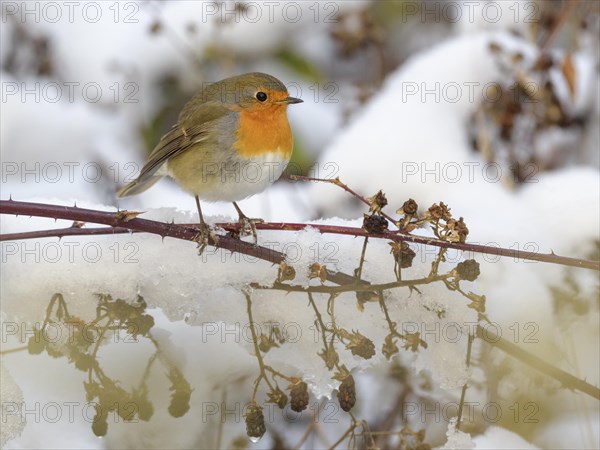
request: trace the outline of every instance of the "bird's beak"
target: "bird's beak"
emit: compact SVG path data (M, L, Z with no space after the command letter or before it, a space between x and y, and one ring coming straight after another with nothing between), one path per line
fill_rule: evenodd
M301 103L304 101L302 99L291 97L287 97L287 98L282 100L276 103L290 104L294 104Z

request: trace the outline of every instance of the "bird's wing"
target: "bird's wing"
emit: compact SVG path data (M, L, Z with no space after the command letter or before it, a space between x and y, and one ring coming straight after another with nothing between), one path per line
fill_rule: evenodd
M161 139L150 155L148 160L143 167L137 181L143 182L156 174L159 168L170 159L186 151L197 144L204 142L211 137L210 131L212 130L216 121L231 112L220 105L216 105L213 102L197 105L194 111L193 117L180 118L179 123L173 126Z

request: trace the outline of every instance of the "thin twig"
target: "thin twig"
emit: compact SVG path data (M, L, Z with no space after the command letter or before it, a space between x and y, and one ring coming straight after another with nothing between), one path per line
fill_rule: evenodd
M354 430L358 425L355 421L350 427L334 444L329 447L329 450L333 450L347 438L349 434L353 432Z
M276 282L271 285L265 285L258 283L251 283L250 287L254 289L273 290L280 290L288 292L307 292L318 293L339 294L345 292L370 292L379 291L402 287L408 287L427 284L447 279L451 275L449 274L410 280L404 280L378 284L349 284L337 286L313 285L315 286L291 285L279 282Z
M365 256L368 243L368 236L364 237L364 241L361 254L359 266L357 270L356 271L356 277L357 279L361 279L362 271L365 259Z
M457 417L458 415L456 427L456 430L460 430L460 427L462 418L462 414L467 387L468 387L467 382L462 386L461 395L458 412ZM472 350L472 346L474 338L472 335L468 335L468 346L467 348L466 363L468 369L470 366Z
M251 332L255 353L259 366L260 373L258 378L256 379L253 393L252 397L252 401L255 402L257 390L261 379L265 379L264 380L273 391L274 389L266 375L266 367L263 360L258 344L258 339L252 314L252 303L249 292L244 291L244 295L246 299L247 305L247 312L249 320L249 325Z
M0 355L4 355L17 352L18 352L29 349L27 345L19 347L5 350L0 351Z
M297 444L290 448L294 450L299 450L314 431L321 441L325 446L329 447L329 443L326 436L320 431L319 422L319 415L323 409L328 403L327 398L323 398L323 400L319 404L319 406L316 411L313 412L313 419L307 427L305 431Z
M353 190L347 185L341 181L338 177L332 179L328 179L309 177L297 175L290 175L289 178L293 180L300 181L312 181L328 183L333 184L341 188L352 195L360 201L369 206L372 204L364 197ZM390 216L382 211L381 210L381 215L387 219L391 224L397 225L397 221L396 221Z
M503 338L490 329L483 330L482 326L478 326L476 334L478 338L480 338L498 348L513 357L560 382L564 387L582 392L600 401L600 389L552 365L535 355L522 349L518 346Z
M305 431L296 445L293 446L292 449L297 450L299 450L301 447L312 433L314 429L317 422L316 420L312 420L307 427Z

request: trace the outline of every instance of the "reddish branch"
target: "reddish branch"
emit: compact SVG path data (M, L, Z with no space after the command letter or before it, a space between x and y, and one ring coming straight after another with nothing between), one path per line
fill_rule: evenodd
M108 229L111 233L118 232L143 232L190 241L196 241L198 230L190 226L171 223L166 223L137 218L129 219L123 218L124 214L86 209L74 207L24 202L9 200L0 200L0 214L10 214L41 217L107 225L114 228ZM208 245L243 254L277 264L284 261L285 255L272 249L258 246L227 236L219 236L217 241L210 239ZM347 284L354 284L357 280L352 276L339 272L329 272L327 278L331 282L342 285ZM69 235L79 235L84 234L85 228L69 228ZM104 234L95 229L91 234ZM1 239L6 240L5 235ZM73 232L78 231L82 233Z
M85 228L73 227L60 229L6 234L0 234L0 241L53 237L89 235L118 234L133 232L146 232L190 241L198 234L193 224L170 224L137 218L127 221L120 219L115 213L84 209L73 207L0 200L0 213L46 217L107 225L112 228ZM361 228L327 225L288 223L256 223L257 230L296 231L311 227L322 233L336 234L387 239L393 241L403 241L445 248L450 248L472 253L478 253L524 260L537 261L596 270L600 270L600 262L596 261L559 256L553 253L547 254L484 245L465 243L457 243L392 231L375 234L369 234ZM248 243L227 236L219 237L219 242L210 242L210 245L245 254L278 264L283 261L285 255L267 248L254 246ZM239 224L217 224L227 231L236 231ZM339 284L348 284L354 282L354 278L350 277Z

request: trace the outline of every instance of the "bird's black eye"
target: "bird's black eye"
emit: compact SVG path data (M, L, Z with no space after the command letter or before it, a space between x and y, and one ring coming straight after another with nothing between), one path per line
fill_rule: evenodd
M261 91L256 94L257 101L258 99L260 102L264 102L267 98L267 94L264 92Z

